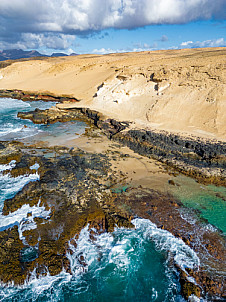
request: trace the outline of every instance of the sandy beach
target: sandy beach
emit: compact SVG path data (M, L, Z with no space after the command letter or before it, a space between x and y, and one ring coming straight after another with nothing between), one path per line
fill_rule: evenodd
M225 48L207 48L201 49L166 50L162 51L100 55L81 55L73 57L51 58L46 58L39 60L29 60L22 62L16 62L0 71L0 89L18 89L29 92L48 93L55 95L70 96L76 98L79 102L69 104L67 103L57 105L60 109L79 107L86 107L100 112L106 116L122 121L129 121L131 129L138 128L149 129L158 131L163 130L184 135L226 141L226 123L225 58L226 52Z

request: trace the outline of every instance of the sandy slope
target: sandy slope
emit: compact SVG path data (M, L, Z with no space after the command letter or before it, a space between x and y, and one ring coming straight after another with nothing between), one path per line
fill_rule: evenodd
M58 107L86 106L99 111L110 117L134 122L130 127L145 127L160 130L165 130L198 136L219 139L226 142L226 48L205 48L207 49L175 50L120 54L114 54L102 56L94 55L81 55L76 57L56 58L19 62L0 70L0 89L19 89L30 91L50 92L59 95L72 95L81 101L75 104L63 104Z

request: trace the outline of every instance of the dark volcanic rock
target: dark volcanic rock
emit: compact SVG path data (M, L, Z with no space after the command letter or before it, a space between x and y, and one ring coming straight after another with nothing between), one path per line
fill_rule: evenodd
M28 92L16 89L10 90L12 89L1 90L0 88L0 97L2 97L20 99L24 101L33 101L40 100L48 102L49 101L58 102L58 103L67 101L74 102L78 102L78 100L76 98L68 96L58 96L50 94L44 93L40 93Z
M18 113L18 117L22 119L28 119L32 120L35 124L49 124L54 123L59 121L61 122L65 122L75 120L87 120L83 114L80 111L76 110L69 110L71 111L65 110L60 110L54 107L46 110L35 109L34 111L28 112L20 112Z
M212 183L225 186L226 184L226 143L220 142L203 141L200 139L188 139L164 132L160 133L157 133L153 131L137 130L130 130L128 131L120 132L115 135L113 139L123 143L129 147L137 153L154 158L161 161L185 174L193 177L205 183Z

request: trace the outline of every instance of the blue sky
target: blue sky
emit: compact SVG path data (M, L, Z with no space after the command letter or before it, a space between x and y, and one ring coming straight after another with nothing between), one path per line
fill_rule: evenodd
M16 48L26 50L35 49L50 55L52 52L79 53L101 53L148 50L178 48L226 46L226 0L100 0L0 0L0 50Z
M119 30L111 29L105 30L95 36L91 36L85 39L77 36L75 43L76 45L76 51L83 53L104 53L118 51L120 52L125 51L136 51L143 50L179 48L191 47L226 46L226 21L218 21L212 20L210 21L198 21L185 24L165 25L151 25L131 30L125 30L127 29ZM192 43L185 44L188 42L194 42Z

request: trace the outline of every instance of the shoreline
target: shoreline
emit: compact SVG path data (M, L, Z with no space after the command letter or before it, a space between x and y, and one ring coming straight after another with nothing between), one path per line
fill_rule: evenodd
M57 121L63 122L78 119L91 123L96 127L102 130L105 135L111 140L121 143L139 154L151 157L186 175L193 177L198 181L207 184L213 184L221 186L226 186L226 143L221 141L206 139L199 137L183 136L165 131L152 131L140 128L130 129L130 122L122 122L109 118L98 112L89 108L77 107L78 102L74 99L60 96L55 96L47 94L38 94L25 92L17 90L4 91L0 90L0 97L9 97L24 100L34 101L44 99L44 101L55 101L60 102L62 106L55 105L56 107L48 110L35 112L19 113L19 117L23 119L30 119L35 123L53 123ZM67 108L71 106L73 101L73 108Z
M199 296L223 294L222 290L222 280L219 274L218 260L223 258L223 236L217 231L205 231L202 240L198 231L202 223L197 220L197 230L181 217L180 210L185 207L164 189L159 188L165 182L169 186L176 185L172 179L173 171L168 171L166 166L146 157L142 157L126 147L114 146L117 142L108 139L105 132L91 125L90 133L85 134L85 138L80 139L80 144L85 146L83 151L73 147L76 142L71 142L70 148L62 147L46 147L40 142L25 146L23 143L7 142L1 143L1 163L7 163L15 159L18 165L9 172L13 177L29 173L31 165L38 162L40 166L39 171L42 190L37 183L30 183L13 198L6 201L3 211L5 216L10 212L14 212L21 207L23 203L27 203L31 206L37 206L38 197L41 191L42 207L49 211L52 207L56 207L51 217L53 230L60 222L55 225L55 219L58 219L60 208L64 208L64 214L68 217L76 215L75 225L69 223L70 227L64 230L64 235L59 242L63 266L66 270L70 271L68 262L63 251L68 247L63 247L65 243L72 235L72 230L79 233L82 227L88 222L98 230L112 231L115 223L119 226L131 227L130 223L131 219L137 216L151 220L159 228L168 231L196 251L202 259L202 268L185 271L178 266L177 270L180 275L181 292L187 299L192 294ZM16 282L23 282L25 272L31 270L35 264L40 265L41 274L43 262L48 267L52 262L50 273L54 275L60 272L62 268L57 247L53 246L56 259L51 261L48 257L50 245L52 252L51 240L46 238L44 223L43 219L37 219L39 236L43 234L45 244L40 246L40 255L45 254L46 260L42 258L23 264L25 271L21 277L17 262L17 273ZM85 172L84 176L93 174L88 187L81 183L79 190L83 190L82 205L69 197L65 196L65 192L72 189L70 182L74 176L73 163L75 156L82 163L81 167L89 165L91 169L89 173ZM23 232L27 241L32 247L36 244L37 234L35 230ZM9 230L4 231L6 235L11 237L17 247L24 248L18 240L15 226L9 234ZM87 150L86 142L93 137L98 141L97 133L99 133L99 147L97 141L97 149L93 151L94 141L88 148L93 150L92 155ZM206 256L205 248L198 251L196 247L201 238L204 247L208 239L208 253ZM56 201L48 202L49 198L54 200L63 199L63 203L57 211ZM102 198L98 197L96 201L90 200L90 191L92 196L103 194ZM210 260L211 267L208 263L208 254L213 255L215 260ZM63 184L61 184L62 173L69 173L69 177L63 177ZM71 203L77 212L71 213L70 207ZM100 168L100 163L104 160L106 167ZM91 185L93 176L98 182ZM9 278L0 270L3 278ZM50 157L44 154L55 153ZM0 248L6 249L4 243ZM207 273L207 267L212 269ZM5 266L3 270L8 274ZM55 187L57 181L59 188ZM190 277L196 282L191 282ZM60 172L60 178L56 176ZM102 172L105 179L102 180ZM10 261L15 262L14 257ZM78 226L76 220L80 221Z

